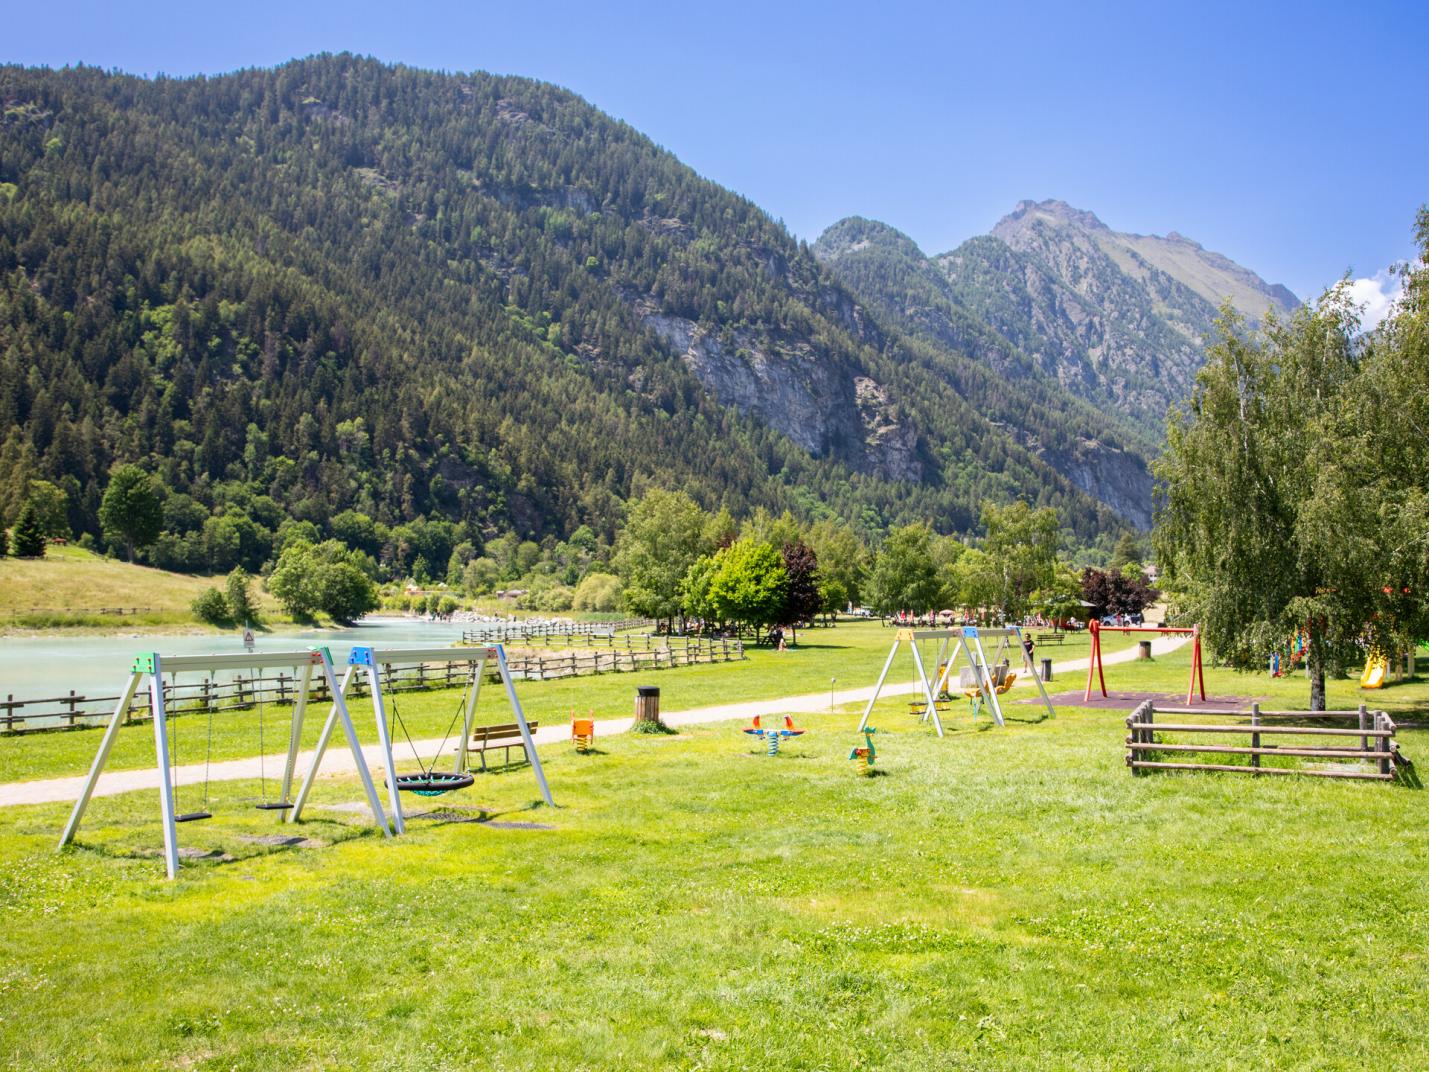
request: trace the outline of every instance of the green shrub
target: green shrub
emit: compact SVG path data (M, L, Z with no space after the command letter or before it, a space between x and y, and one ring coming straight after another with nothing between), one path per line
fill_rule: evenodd
M214 626L225 627L232 625L232 617L228 602L223 593L213 586L205 590L196 597L191 605L192 612L199 620Z

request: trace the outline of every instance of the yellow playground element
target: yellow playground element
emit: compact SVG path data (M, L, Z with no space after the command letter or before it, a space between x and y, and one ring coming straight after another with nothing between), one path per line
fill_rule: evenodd
M1360 681L1360 688L1365 689L1377 689L1383 687L1388 669L1388 657L1381 652L1371 652L1368 657Z

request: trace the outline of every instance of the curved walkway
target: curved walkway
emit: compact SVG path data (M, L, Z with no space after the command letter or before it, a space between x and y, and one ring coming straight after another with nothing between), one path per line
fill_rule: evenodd
M751 719L756 715L809 714L829 711L830 694L822 692L800 696L726 704L662 713L661 718L667 725L677 726ZM79 797L85 778L81 776L0 784L0 807L73 801ZM92 795L105 796L159 788L160 781L157 767L108 772L102 775ZM206 777L212 781L256 779L261 775L259 756L210 763ZM338 733L323 758L323 776L349 774L355 770L354 760ZM866 704L875 691L873 686L834 692L833 705ZM204 764L180 765L175 772L176 785L201 784L205 779ZM567 741L569 728L563 724L540 728L533 737L538 745ZM602 737L627 732L633 724L633 718L597 720L596 735ZM1189 638L1179 636L1153 638L1153 655L1164 655L1182 646ZM1055 676L1087 670L1088 657L1054 664ZM434 757L445 742L437 738L414 742L423 758ZM1124 650L1104 655L1103 664L1123 663L1136 659L1136 645ZM885 684L881 696L905 695L917 691L914 683ZM382 766L380 747L375 744L363 746L364 758L373 769ZM283 769L284 753L263 758L268 772ZM313 751L299 752L296 769L300 774L311 764ZM1022 679L1013 688L1031 687L1030 681Z

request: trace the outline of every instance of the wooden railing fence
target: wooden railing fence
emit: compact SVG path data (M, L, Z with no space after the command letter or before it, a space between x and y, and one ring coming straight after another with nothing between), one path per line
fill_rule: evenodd
M1389 781L1411 766L1395 739L1396 725L1387 713L1362 706L1355 710L1309 712L1262 710L1257 702L1249 710L1159 706L1149 699L1138 706L1127 719L1126 762L1135 776L1157 770L1187 770L1261 774L1298 774L1320 777ZM1153 757L1177 754L1204 754L1248 757L1245 763L1177 761ZM1263 758L1286 757L1297 759L1294 765L1264 765ZM1184 739L1188 736L1209 735L1222 743ZM1238 719L1234 722L1203 722L1206 717ZM1332 762L1308 765L1304 760ZM1235 735L1249 740L1240 744ZM1332 726L1335 721L1351 725ZM1157 721L1158 714L1170 721Z

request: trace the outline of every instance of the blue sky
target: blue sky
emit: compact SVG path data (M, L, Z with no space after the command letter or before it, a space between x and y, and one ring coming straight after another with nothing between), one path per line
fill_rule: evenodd
M726 3L329 3L111 3L16 4L6 16L0 61L57 66L81 62L139 73L214 73L324 51L349 50L415 66L521 74L565 85L652 137L703 174L752 199L806 239L849 213L886 220L936 254L988 229L1020 199L1057 197L1095 212L1114 228L1147 233L1181 232L1310 297L1348 270L1366 278L1411 255L1413 214L1429 197L1429 3L1095 3Z

